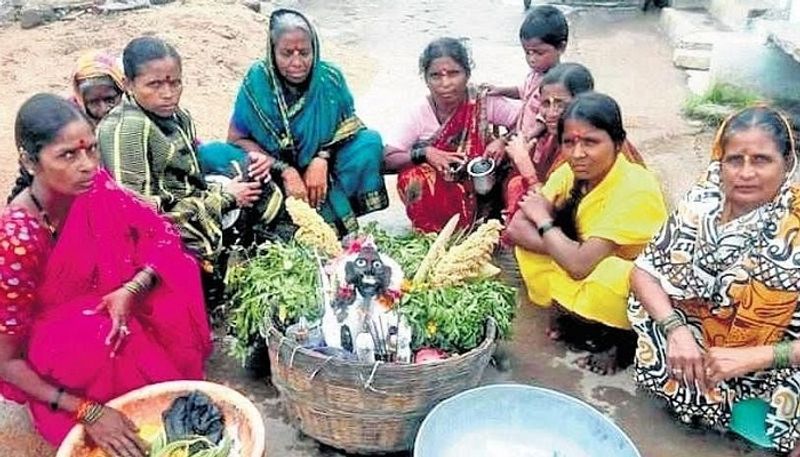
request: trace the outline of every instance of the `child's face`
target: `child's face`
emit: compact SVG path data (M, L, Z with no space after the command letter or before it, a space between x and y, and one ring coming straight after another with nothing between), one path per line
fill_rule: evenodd
M564 46L558 47L545 43L540 38L532 38L530 39L522 40L522 46L526 56L526 60L529 66L534 70L540 73L545 73L551 68L559 63L562 52L563 54Z

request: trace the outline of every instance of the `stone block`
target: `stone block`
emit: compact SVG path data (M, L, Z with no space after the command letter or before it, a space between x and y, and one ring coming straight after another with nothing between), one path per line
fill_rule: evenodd
M707 9L710 4L710 0L670 0L670 7L681 10L682 9L690 9L688 10L697 9Z
M58 19L58 16L53 8L42 6L43 7L26 8L22 9L19 18L21 28L25 29L29 29Z
M702 95L711 87L711 74L709 71L695 70L686 70L687 78L687 86L691 93L695 95Z
M673 64L677 67L685 69L698 70L707 70L710 68L711 56L711 52L708 50L703 50L681 49L679 48L674 50L673 57Z
M772 16L787 9L787 4L785 0L710 0L709 11L713 17L725 25L735 30L744 30L752 19L763 15Z
M243 5L257 13L261 11L261 3L263 3L259 0L241 0Z

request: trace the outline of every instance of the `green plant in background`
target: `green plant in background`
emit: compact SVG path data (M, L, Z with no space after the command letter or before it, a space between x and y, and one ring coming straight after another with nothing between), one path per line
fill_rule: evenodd
M318 268L313 253L291 240L287 243L269 243L262 245L252 257L230 267L227 279L227 285L231 294L231 310L228 317L231 330L236 342L232 351L240 360L244 360L249 347L259 336L266 317L282 329L298 321L301 316L306 316L310 321L320 318L321 310L318 298Z
M700 120L711 126L717 126L728 116L738 110L751 106L762 99L760 95L748 89L728 83L714 82L706 92L701 95L691 96L685 103L683 108L684 114L693 119Z

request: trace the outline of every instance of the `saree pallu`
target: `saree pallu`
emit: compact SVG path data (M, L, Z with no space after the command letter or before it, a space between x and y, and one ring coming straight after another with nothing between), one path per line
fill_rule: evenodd
M721 152L715 154L704 178L689 191L667 222L636 262L636 266L656 278L671 300L675 310L687 323L701 346L738 348L772 345L781 341L794 341L800 338L800 275L797 233L800 229L800 189L790 184L790 171L775 199L740 217L724 224L719 223L724 204L724 194L720 186ZM631 294L628 305L628 316L639 338L635 361L635 380L639 386L664 400L679 420L689 423L697 421L711 427L730 428L733 406L742 400L759 399L767 403L766 436L778 451L791 452L800 438L798 407L800 403L800 371L797 367L761 370L721 382L717 387L704 391L674 381L667 364L667 339L660 327L649 315L637 297Z
M414 229L423 232L438 232L454 214L460 214L459 227L464 228L471 226L475 220L478 208L478 201L470 179L463 179L456 181L449 181L431 166L427 163L408 167L399 173L397 181L398 192ZM428 144L440 150L463 153L468 160L483 155L486 144L486 134L488 130L483 95L470 88L467 99L443 125Z
M171 225L134 196L116 186L107 174L101 171L97 175L93 188L74 201L59 237L42 264L26 337L26 359L31 368L48 383L62 387L70 394L102 403L144 385L170 380L203 378L204 364L212 348L197 264L183 249L178 234ZM135 302L127 322L131 333L123 341L114 358L110 357L111 348L104 341L111 328L111 320L107 312L91 313L105 295L117 289L146 265L158 272L157 286L143 298ZM75 423L71 414L63 411L52 411L47 404L31 398L13 385L0 383L0 389L5 397L29 404L37 429L51 444L58 445Z
M98 143L103 163L117 182L139 194L168 216L180 229L184 243L204 264L207 270L211 269L223 247L221 221L224 213L235 206L234 197L222 191L221 185L205 183L197 157L195 128L190 115L186 111L178 110L172 118L160 118L147 113L132 98L126 98L102 120L97 129Z
M329 169L329 192L319 211L328 223L335 226L341 235L358 229L356 217L388 207L388 196L381 173L382 153L382 141L378 133L367 129L355 113L353 98L340 70L331 64L320 59L318 36L312 23L300 13L292 10L278 9L271 14L270 23L280 14L296 14L306 21L311 32L314 61L306 86L297 97L288 97L286 85L274 64L273 45L268 38L266 59L253 64L248 71L238 93L231 122L240 133L258 143L266 152L296 168L303 173L320 150L328 150L331 154Z

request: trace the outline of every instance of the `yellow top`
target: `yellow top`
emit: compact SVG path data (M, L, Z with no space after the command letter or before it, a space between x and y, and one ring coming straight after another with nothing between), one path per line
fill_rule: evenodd
M614 164L604 179L581 200L577 210L576 219L579 236L584 242L590 238L602 238L616 243L619 247L614 255L630 260L634 259L667 219L667 212L660 186L654 174L640 165L629 162L623 154L619 154ZM541 190L542 194L556 206L561 204L568 197L574 182L574 177L571 167L566 163L554 171Z

